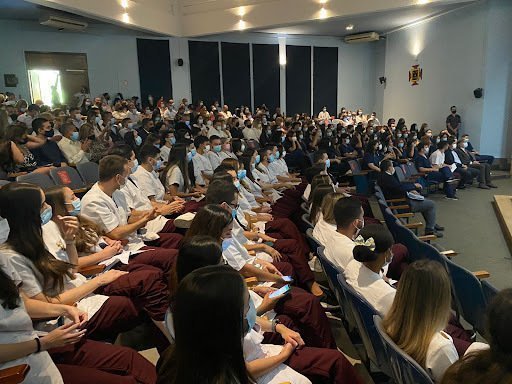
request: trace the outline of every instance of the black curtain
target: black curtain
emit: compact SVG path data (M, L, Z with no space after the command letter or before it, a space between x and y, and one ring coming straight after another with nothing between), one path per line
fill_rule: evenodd
M192 101L197 102L201 100L209 107L215 101L221 102L220 81L218 42L189 41L189 51L190 71L191 85Z
M249 44L235 43L225 43L221 43L222 55L223 91L224 99L224 103L228 105L232 110L242 105L250 107L251 101L250 74L250 65Z
M137 49L140 85L142 104L147 105L148 95L152 95L154 99L154 104L162 95L166 101L172 97L172 88L169 44L169 40L163 40L141 39L137 38Z
M276 107L280 106L280 77L279 54L279 46L266 44L252 44L253 54L253 72L254 98L255 108L265 103L272 115Z
M291 115L297 113L310 113L311 105L311 46L286 46L287 59L286 70L286 114Z
M322 109L324 105L332 116L337 114L337 96L338 74L338 47L314 47L313 54L313 82L313 103L314 107L313 114L317 115Z

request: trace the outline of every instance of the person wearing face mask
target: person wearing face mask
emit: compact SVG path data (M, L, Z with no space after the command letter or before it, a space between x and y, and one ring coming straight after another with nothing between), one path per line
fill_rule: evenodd
M322 110L318 115L318 120L326 122L324 121L326 121L330 119L331 117L328 111L326 106L325 105L322 109Z
M236 155L232 152L231 141L231 139L226 138L222 138L221 141L222 150L219 154L221 159L221 161L228 158L237 160L238 159Z
M455 193L455 187L459 180L454 178L452 173L449 167L445 167L433 166L428 158L429 150L428 144L420 143L417 147L417 155L414 160L415 165L419 172L426 174L425 177L427 181L433 181L443 183L443 189L445 194L445 198L451 200L459 200Z
M39 106L35 104L30 104L25 112L17 117L17 122L24 124L27 128L31 129L32 125L32 122L40 112L40 108Z
M153 120L148 118L144 118L141 123L141 127L137 130L138 135L141 137L143 143L147 137L153 130L155 126L155 124Z
M162 132L161 135L161 142L163 142L163 144L160 149L160 159L161 159L166 163L169 156L170 151L175 144L176 146L176 139L174 135L174 132Z
M246 127L242 130L243 136L246 140L252 140L259 141L262 132L261 125L260 123L259 128L260 129L255 129L255 127L253 127L253 121L252 121L248 119L244 121L244 126Z
M31 149L38 166L44 166L50 164L57 164L63 166L67 165L66 163L66 159L59 148L56 142L49 140L54 135L54 131L51 126L49 120L42 118L36 118L32 123L34 131L37 135L36 137L45 143L37 148Z
M458 146L455 151L459 157L463 165L479 170L480 174L478 178L479 184L481 185L483 184L491 188L497 188L497 186L492 183L491 178L490 172L491 166L487 163L479 162L467 149L467 142L463 140L458 141Z
M473 185L473 179L475 178L479 179L480 173L479 169L473 168L463 164L461 160L456 151L457 145L457 139L453 136L448 139L448 144L449 146L445 153L445 163L449 165L453 165L457 167L454 173L458 174L460 178L460 182L457 189L464 189L468 185ZM491 189L487 185L483 183L479 183L479 188L484 189Z
M352 251L353 255L353 259L349 262L343 273L348 284L363 297L381 314L387 314L393 302L395 296L396 290L387 283L387 278L382 275L382 270L390 264L393 258L393 254L392 247L394 243L393 237L389 231L385 226L377 224L370 224L361 230L359 236L354 240L355 245Z
M387 153L383 156L381 152L383 148L382 144L374 140L370 140L367 145L365 153L363 159L363 170L369 170L377 172L380 172L379 163L383 160L390 158L392 154Z
M434 202L426 198L419 200L413 198L409 198L410 193L411 194L419 196L421 194L417 191L422 189L422 185L418 183L399 182L395 175L395 171L393 164L390 160L385 160L380 163L381 172L378 177L377 183L382 190L386 199L396 199L407 198L412 212L421 212L425 220L425 235L435 234L438 238L444 236L440 231L444 230L444 227L440 226L436 223L436 208Z
M467 143L465 147L469 153L470 153L474 156L477 161L487 163L492 166L492 165L494 161L495 157L491 155L482 155L477 151L475 149L472 145L470 141L469 136L468 134L464 134L460 139Z
M158 176L158 172L163 169L163 162L160 158L160 153L159 149L152 145L144 145L139 153L140 165L131 177L132 177L137 185L148 199L152 201L174 200L170 195L166 194L165 189Z
M342 271L346 268L348 264L353 258L352 252L355 245L354 240L364 226L364 212L360 201L353 197L341 199L337 201L334 207L334 215L336 223L336 232L328 240L325 244L325 256Z
M453 135L458 138L461 126L461 119L460 115L457 114L457 111L456 106L452 106L450 109L451 114L447 116L446 121L446 127L451 135Z
M197 186L203 187L207 185L209 180L211 180L213 173L213 168L211 163L207 156L207 154L211 149L210 143L208 138L204 136L197 136L194 140L194 145L196 149L196 154L192 158L193 167L194 171L195 182Z
M210 145L211 149L206 155L211 164L213 170L214 169L215 170L220 164L222 160L221 156L222 148L221 139L219 136L213 135L209 137L210 141Z
M68 165L74 165L84 163L89 161L87 154L92 144L92 141L88 139L82 142L78 141L80 140L79 133L73 123L66 123L61 126L61 131L63 138L57 143L60 149L67 161Z

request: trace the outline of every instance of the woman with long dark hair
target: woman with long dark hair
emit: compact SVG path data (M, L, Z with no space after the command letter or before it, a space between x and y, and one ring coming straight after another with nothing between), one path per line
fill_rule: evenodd
M163 320L166 308L162 303L164 296L148 302L144 298L145 289L139 290L140 296L130 298L124 289L123 279L130 281L131 276L124 276L129 272L112 269L87 281L81 274L74 274L78 266L78 259L75 242L78 225L76 217L56 215L56 223L52 221L53 214L52 209L45 201L45 195L39 187L23 183L12 183L0 189L0 215L7 220L10 228L8 239L0 256L11 263L23 280L22 290L26 296L43 301L77 305L88 313L89 318L87 336L94 339L114 341L118 334L133 328L143 320L143 310L150 314L155 323L164 333ZM50 244L57 258L47 249L43 235L43 226L49 224L58 228L50 233ZM158 341L164 346L166 342L163 334Z
M187 155L187 147L182 144L175 144L172 148L169 153L166 166L160 174L160 180L166 189L167 192L172 196L177 196L182 198L191 197L197 197L201 196L201 192L195 190L190 181L188 170Z

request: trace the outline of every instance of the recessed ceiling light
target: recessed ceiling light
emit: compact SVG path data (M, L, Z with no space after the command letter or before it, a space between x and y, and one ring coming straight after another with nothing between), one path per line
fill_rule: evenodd
M428 3L430 1L428 0L417 0L417 4L419 5L423 5Z
M121 6L126 9L127 7L128 9L128 0L121 0Z
M130 20L129 15L129 14L125 12L126 13L123 13L122 17L122 21L125 23L129 23Z
M238 29L240 30L244 30L246 27L246 22L244 20L240 19L238 25Z
M346 30L349 31L353 30L354 29L354 25L352 24L350 24L346 26Z
M326 4L327 2L327 0L320 0L320 2L319 0L320 4Z

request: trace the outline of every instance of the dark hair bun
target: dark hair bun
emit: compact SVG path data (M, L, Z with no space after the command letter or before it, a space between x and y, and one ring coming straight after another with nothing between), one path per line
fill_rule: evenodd
M353 253L354 259L360 262L368 262L375 261L377 258L377 254L368 247L363 245L356 245L353 250Z

